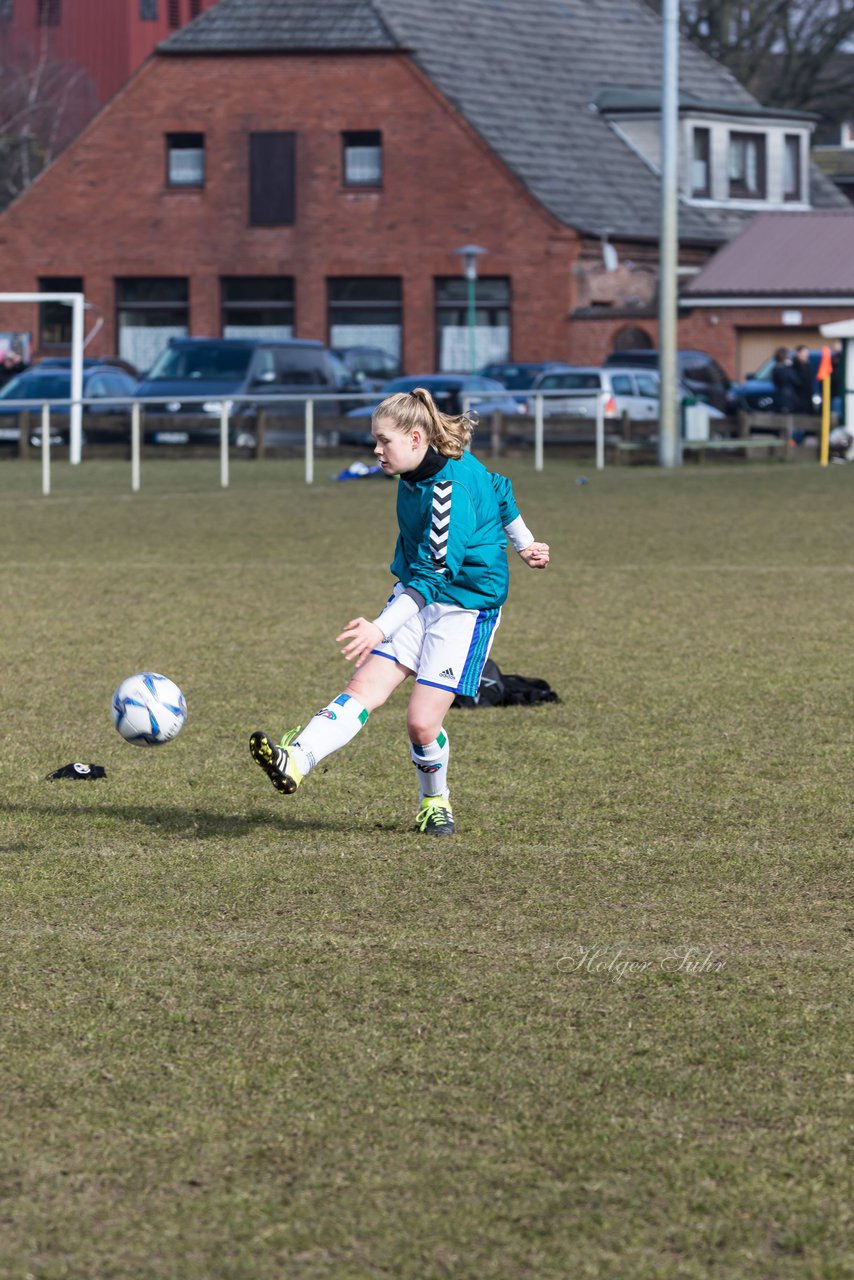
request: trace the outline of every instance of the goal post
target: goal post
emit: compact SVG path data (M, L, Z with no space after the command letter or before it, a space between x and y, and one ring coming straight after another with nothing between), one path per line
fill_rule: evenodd
M82 459L82 417L84 318L85 296L80 292L61 293L57 292L0 292L0 303L32 303L57 302L72 307L72 317L70 412L70 438L69 459L72 464L79 464Z

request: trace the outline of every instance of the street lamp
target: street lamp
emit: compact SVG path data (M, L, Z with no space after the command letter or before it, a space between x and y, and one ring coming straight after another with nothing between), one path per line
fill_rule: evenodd
M477 370L476 345L476 284L478 275L477 264L477 258L488 251L484 248L473 244L469 244L454 251L463 258L463 271L467 284L467 316L469 347L469 371L473 376Z

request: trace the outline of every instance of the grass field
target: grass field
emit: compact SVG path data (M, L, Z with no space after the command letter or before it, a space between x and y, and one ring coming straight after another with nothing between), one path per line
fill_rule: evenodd
M756 463L584 472L569 462L507 462L524 515L554 551L547 574L511 563L511 595L493 655L503 669L548 678L562 705L449 713L457 838L431 841L410 831L415 793L400 696L293 798L279 797L247 755L252 729L283 730L335 696L347 675L333 638L344 620L384 602L394 528L393 485L381 479L332 485L328 461L307 490L297 462L233 463L231 489L219 490L215 461L144 462L141 493L131 496L127 463L56 464L53 497L40 497L38 463L0 463L3 640L2 855L3 1036L0 1051L0 1272L4 1280L499 1280L836 1280L853 1275L850 1252L851 741L853 604L850 523L854 469ZM158 751L125 746L109 721L113 687L138 668L165 671L185 690L191 717L179 739ZM45 782L46 773L74 759L106 765L103 782Z

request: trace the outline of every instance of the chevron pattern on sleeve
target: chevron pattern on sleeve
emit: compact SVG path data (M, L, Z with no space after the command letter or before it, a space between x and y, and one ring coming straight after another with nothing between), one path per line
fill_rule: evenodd
M432 520L430 538L431 553L438 568L444 568L447 554L451 507L452 483L446 480L437 482L433 488L432 511Z

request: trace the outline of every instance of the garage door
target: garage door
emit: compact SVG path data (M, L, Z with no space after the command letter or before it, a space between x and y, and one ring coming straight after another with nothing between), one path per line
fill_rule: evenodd
M737 342L737 379L741 380L754 371L781 345L790 349L803 344L813 348L820 348L824 342L818 329L789 327L763 329L740 329L736 330Z

